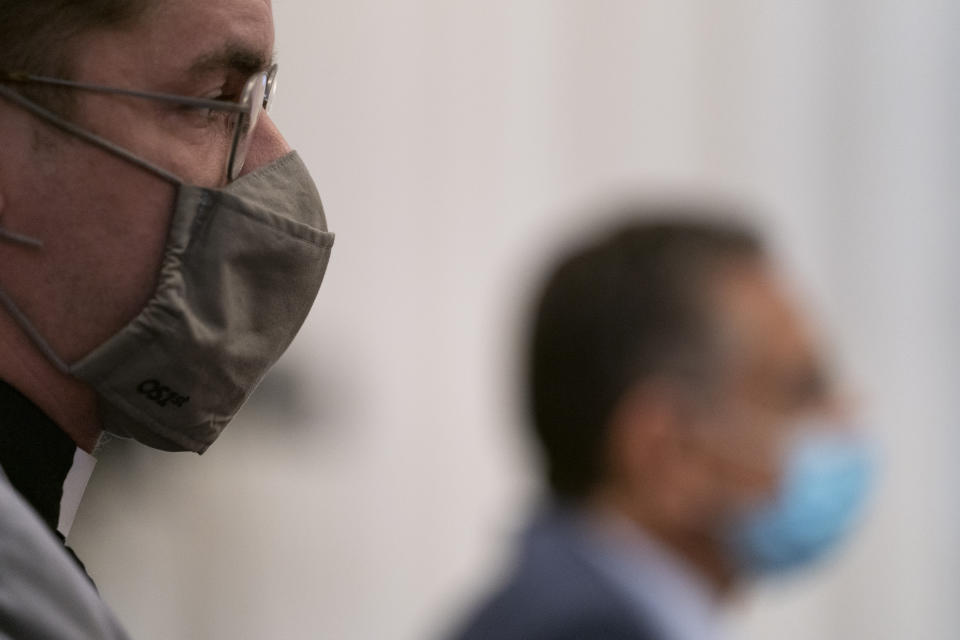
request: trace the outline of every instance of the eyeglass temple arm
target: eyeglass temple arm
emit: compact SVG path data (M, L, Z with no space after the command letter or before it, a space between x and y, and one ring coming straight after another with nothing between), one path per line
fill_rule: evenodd
M26 84L44 84L97 93L126 96L161 101L199 108L205 108L242 113L248 111L248 107L229 101L195 98L163 93L142 91L82 83L73 81L29 74L18 72L0 72L0 82L8 82Z

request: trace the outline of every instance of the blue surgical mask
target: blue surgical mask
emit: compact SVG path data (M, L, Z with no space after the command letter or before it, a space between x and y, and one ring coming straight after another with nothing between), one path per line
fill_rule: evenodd
M746 574L759 575L779 573L805 565L818 559L844 537L857 521L869 490L873 473L872 454L862 436L837 429L799 428L785 450L781 480L776 494L770 501L752 506L733 516L725 533L728 545L740 567Z

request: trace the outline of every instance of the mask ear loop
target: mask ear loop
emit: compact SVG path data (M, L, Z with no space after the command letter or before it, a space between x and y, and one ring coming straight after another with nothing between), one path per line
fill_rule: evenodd
M182 185L183 181L179 177L96 134L88 131L77 125L62 118L57 114L37 104L5 86L0 86L0 96L16 104L52 125L85 141L101 148L135 165L152 173L176 186Z
M181 186L183 182L179 177L119 146L62 118L55 113L37 104L5 86L0 86L0 96L14 103L59 129L76 136L160 177L175 186ZM28 318L0 287L0 303L35 345L59 371L65 374L70 375L70 366L60 358L46 340L39 333ZM38 249L42 247L42 241L0 227L0 239Z
M2 223L3 217L3 211L5 207L5 200L2 194L0 194L0 241L5 241L35 249L41 249L43 245L42 241L36 238L5 229Z
M16 305L1 287L0 289L0 304L5 308L20 327L27 335L35 345L48 359L58 370L65 374L70 374L70 366L60 358L52 348L34 327L27 317Z
M59 357L34 328L23 312L13 302L0 286L0 303L9 313L15 321L34 343L44 354L61 372L68 373L69 368L63 360ZM0 226L0 241L5 241L25 246L32 249L38 250L42 248L43 242L36 238L10 231Z
M0 227L0 241L4 241L25 246L32 249L42 249L43 245L42 240L28 236L8 230L1 226Z

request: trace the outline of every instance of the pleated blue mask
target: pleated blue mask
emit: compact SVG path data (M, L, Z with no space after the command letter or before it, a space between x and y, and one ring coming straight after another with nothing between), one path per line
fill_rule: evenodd
M725 539L741 570L752 575L777 574L806 565L819 559L845 537L858 520L870 488L874 469L874 457L864 438L858 434L821 427L798 429L786 448L779 488L772 499L743 510L731 518L724 533Z

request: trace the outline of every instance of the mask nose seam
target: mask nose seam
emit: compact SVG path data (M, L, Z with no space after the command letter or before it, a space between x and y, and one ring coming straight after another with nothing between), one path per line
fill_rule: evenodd
M214 203L213 198L209 190L202 190L198 199L197 210L197 214L193 222L194 231L198 230L205 224Z

